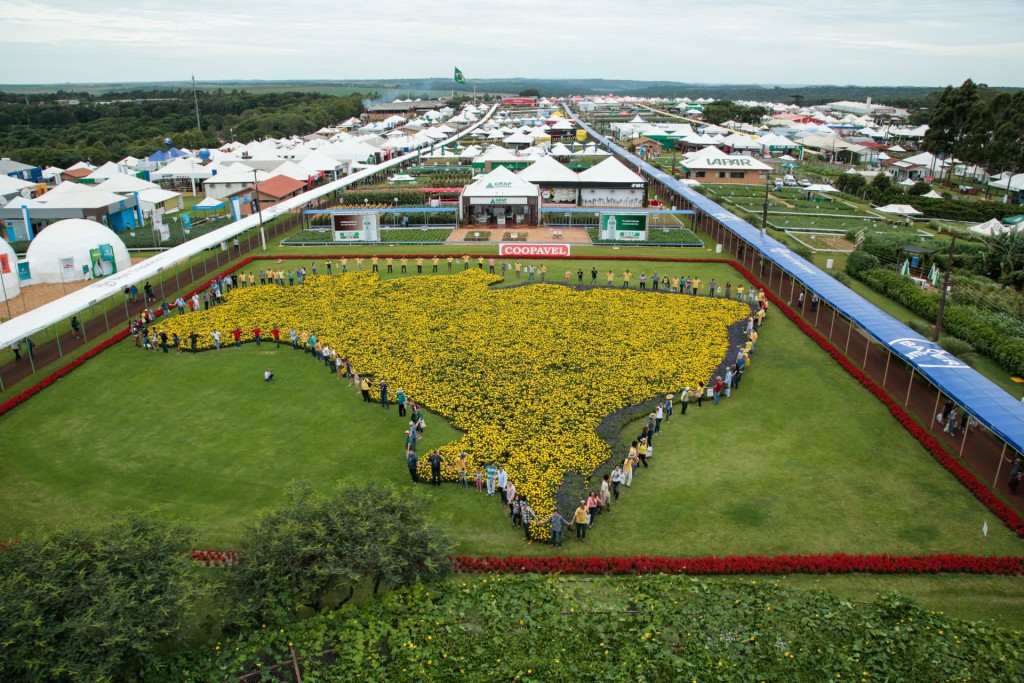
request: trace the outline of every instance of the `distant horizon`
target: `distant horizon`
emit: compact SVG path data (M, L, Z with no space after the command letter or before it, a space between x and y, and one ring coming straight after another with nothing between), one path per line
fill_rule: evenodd
M866 87L934 87L962 83L965 78L1006 87L1024 87L1023 1L1019 0L933 0L926 4L870 0L844 5L793 0L730 0L729 4L707 0L636 0L624 6L616 0L565 0L552 21L549 7L536 0L512 4L497 10L469 0L450 0L442 10L411 0L385 0L370 12L351 12L328 0L306 0L291 6L275 0L222 0L217 3L167 3L156 0L109 0L88 4L77 0L7 0L0 21L8 51L19 58L0 61L0 82L15 85L105 84L179 81L193 74L205 81L295 80L392 80L394 74L416 70L450 78L457 65L470 83L481 74L507 79L512 72L545 74L557 69L565 80L596 72L606 78L743 85L763 81L782 84L851 82Z

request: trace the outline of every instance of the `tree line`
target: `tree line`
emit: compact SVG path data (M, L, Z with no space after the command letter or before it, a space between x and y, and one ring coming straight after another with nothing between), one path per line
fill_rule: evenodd
M955 158L972 165L977 165L993 175L1003 172L1014 174L1024 171L1024 91L1008 92L994 92L968 79L959 87L947 86L938 99L929 121L930 128L923 140L923 148L943 159ZM951 175L954 166L950 164L946 173Z
M44 167L54 165L64 168L83 159L97 165L129 156L142 158L166 147L167 137L176 147L197 148L218 146L229 140L246 142L270 136L304 135L362 113L364 95L358 93L341 97L305 92L252 93L241 90L204 90L197 93L202 130L196 127L195 101L191 90L135 90L99 95L65 91L27 96L0 92L0 147L4 155L25 163ZM68 100L77 100L79 104L68 104Z

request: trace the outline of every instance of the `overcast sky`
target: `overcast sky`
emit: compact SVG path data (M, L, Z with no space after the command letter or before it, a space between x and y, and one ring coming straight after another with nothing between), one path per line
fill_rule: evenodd
M830 0L517 0L487 3L479 0L348 2L333 0L91 0L0 0L0 39L7 49L0 65L0 83L40 83L186 80L194 73L197 80L256 79L343 79L449 77L457 64L471 83L474 78L532 77L619 78L718 83L921 85L958 84L968 77L991 85L1024 86L1024 0L860 0L840 3Z

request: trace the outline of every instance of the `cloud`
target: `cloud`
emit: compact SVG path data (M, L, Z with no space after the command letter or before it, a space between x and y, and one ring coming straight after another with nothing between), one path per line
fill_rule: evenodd
M0 62L0 82L134 81L179 80L194 71L201 80L254 79L360 79L444 76L458 63L471 78L532 77L617 78L707 82L943 84L962 74L991 84L1020 85L1024 48L1018 33L1024 22L1024 3L1016 0L972 0L968 10L955 0L933 0L927 5L870 0L840 5L792 0L630 0L566 0L553 6L548 0L518 0L514 3L481 3L477 0L450 0L442 6L409 0L383 0L365 11L327 0L306 0L295 5L274 0L220 0L214 4L188 0L105 0L88 4L75 0L5 0L0 26L6 42L32 58Z

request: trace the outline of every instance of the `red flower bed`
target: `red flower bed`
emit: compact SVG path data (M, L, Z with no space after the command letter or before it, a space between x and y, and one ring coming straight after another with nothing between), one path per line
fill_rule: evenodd
M550 573L611 575L657 573L704 575L735 574L834 574L857 573L884 574L923 574L956 573L1003 575L1019 575L1024 573L1024 557L974 556L947 554L913 556L829 554L825 555L729 556L719 557L715 556L686 558L653 556L609 557L584 557L554 556L534 557L454 556L450 558L455 571L469 573L495 572L500 573Z
M207 567L214 567L234 566L238 563L239 553L236 551L230 551L212 550L209 549L205 550L195 550L191 551L190 556L194 562L202 564Z

